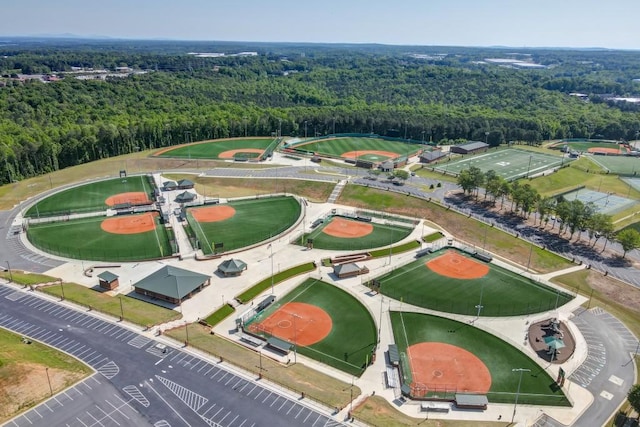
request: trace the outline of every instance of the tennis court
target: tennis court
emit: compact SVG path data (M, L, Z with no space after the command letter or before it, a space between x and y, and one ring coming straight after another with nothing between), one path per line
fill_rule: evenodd
M584 188L569 193L563 194L563 198L568 201L579 200L585 204L592 203L596 210L600 213L611 215L622 211L632 206L637 203L637 201L616 195L612 193L608 193L591 190Z
M475 155L455 161L440 164L434 168L440 172L458 175L461 171L474 166L485 172L492 170L507 180L514 180L519 178L535 176L559 167L570 160L561 157L529 151L514 149L503 149L503 150L488 152L483 154Z

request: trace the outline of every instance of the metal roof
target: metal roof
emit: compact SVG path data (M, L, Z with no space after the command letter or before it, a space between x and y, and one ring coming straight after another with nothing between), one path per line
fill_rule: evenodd
M181 203L179 202L191 201L195 199L196 195L190 192L186 191L183 191L185 192L179 194L175 199L176 202Z
M469 394L457 393L455 396L455 400L457 405L470 406L482 406L488 404L488 400L486 395L474 394Z
M391 363L395 364L399 364L400 358L398 350L397 345L393 344L390 344L388 348L389 359Z
M239 259L231 259L223 261L218 267L218 269L224 273L234 273L241 272L247 268L247 264Z
M466 150L470 151L479 149L489 147L489 145L483 142L477 141L472 141L467 143L459 145L456 145L456 147L465 149Z
M180 300L205 283L210 277L206 275L172 266L163 266L163 267L134 284L135 288L149 291L169 297Z
M102 280L110 283L119 278L119 276L109 271L105 271L97 275L98 278Z
M271 346L284 352L289 352L290 350L293 346L293 344L283 340L276 337L271 337L267 339L267 344Z
M445 157L447 154L439 150L435 150L437 151L426 152L424 153L419 157L428 160L435 160L442 157Z
M189 186L193 187L195 185L193 181L186 179L182 179L177 182L178 187L179 186L182 187Z
M335 274L343 274L347 273L360 272L360 268L357 264L353 263L349 263L345 264L335 265L333 269Z

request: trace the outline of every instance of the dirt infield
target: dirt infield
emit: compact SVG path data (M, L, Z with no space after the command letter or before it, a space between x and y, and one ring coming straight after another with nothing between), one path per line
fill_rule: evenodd
M449 250L442 255L426 262L425 266L436 273L443 276L459 279L475 279L483 277L489 272L489 267L485 264L466 257L453 250Z
M234 216L236 212L234 208L230 206L220 205L219 206L215 206L199 208L192 209L191 212L193 216L196 221L201 222L216 222L223 221L230 218Z
M260 155L265 151L261 149L251 148L242 148L244 149L240 149L228 150L223 152L218 155L218 158L223 159L233 159L236 154L241 153L256 153Z
M310 304L295 302L287 303L261 322L251 324L248 329L253 332L265 331L269 334L300 346L307 346L312 345L324 339L330 332L332 328L332 320L328 313L316 306Z
M105 204L109 206L114 206L120 204L124 204L129 203L133 205L151 204L153 201L149 200L147 194L143 192L127 192L125 193L120 193L109 197L105 200Z
M327 226L321 231L324 233L334 237L345 238L357 238L365 236L373 232L373 227L371 224L339 217L334 217L328 226Z
M615 154L620 154L620 149L616 148L597 147L593 147L586 150L590 153L596 153Z
M485 393L489 391L492 381L490 372L484 363L472 353L454 345L436 342L424 342L410 346L407 350L411 366L413 382L411 386L417 388L424 387L435 390L454 390L458 392L464 392Z
M155 222L154 218L159 215L157 212L149 212L144 214L109 218L101 222L101 229L106 232L114 234L137 234L155 230Z
M392 152L387 151L371 150L360 150L356 151L353 151L342 153L340 157L345 158L355 159L356 157L360 157L365 155L380 156L385 158L396 158L400 156L399 154Z

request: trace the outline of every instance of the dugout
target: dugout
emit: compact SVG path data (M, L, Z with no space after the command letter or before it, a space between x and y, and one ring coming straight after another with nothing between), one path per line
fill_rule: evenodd
M267 347L272 349L285 355L289 354L290 351L293 346L293 344L278 338L274 337L267 338Z
M276 298L275 295L269 295L259 303L256 306L255 311L259 313L265 309L274 302Z
M488 405L488 400L486 396L487 395L473 394L456 393L455 398L455 404L457 408L462 409L475 409L486 410Z

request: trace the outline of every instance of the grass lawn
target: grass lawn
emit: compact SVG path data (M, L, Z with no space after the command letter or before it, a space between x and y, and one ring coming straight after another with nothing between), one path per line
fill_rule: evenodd
M363 400L353 411L355 418L368 425L379 427L415 427L419 426L424 427L503 427L508 425L508 422L488 421L441 420L443 419L429 420L426 412L422 418L413 418L399 411L390 403L385 399L379 396L370 396Z
M424 218L435 222L445 230L451 231L459 239L472 245L483 246L485 231L482 223L468 217L449 210L439 205L428 201L399 194L356 185L346 185L337 203L360 208L378 210L418 218ZM529 243L497 229L489 227L486 233L486 249L508 259L523 261L528 259L530 248ZM547 273L571 266L571 262L557 255L534 247L531 259L530 267L534 270L543 273Z
M105 232L101 228L101 224L105 217L93 217L54 223L36 224L31 224L27 232L28 239L34 246L46 252L65 257L77 259L107 261L136 261L160 258L172 255L173 251L169 242L169 235L165 226L159 224L159 216L155 216L156 225L155 230L136 234L117 234Z
M316 360L353 375L361 375L366 366L366 362L371 360L371 355L377 344L377 334L375 322L368 310L352 295L333 285L313 279L308 279L289 293L279 299L270 307L258 315L251 323L258 321L267 317L287 302L299 302L316 306L327 312L332 319L333 325L328 336L319 342L309 346L299 346L298 352Z
M354 151L367 150L386 151L395 153L399 155L406 155L409 153L414 153L427 147L417 144L412 144L395 141L388 141L383 139L362 137L344 137L342 138L332 138L301 144L297 144L293 147L300 149L339 157L344 153Z
M104 210L109 206L104 202L108 197L116 194L128 192L143 192L148 194L153 192L153 188L147 176L139 175L94 182L67 189L49 196L33 205L26 213L25 216L30 217L49 216L70 213L77 213Z
M467 315L477 315L477 304L483 305L480 316L513 316L547 311L563 305L574 298L570 295L560 292L493 264L486 264L478 260L474 261L490 267L489 273L482 278L465 280L442 276L430 270L425 263L444 254L444 250L423 257L378 278L381 283L381 292L390 297L414 305L438 311ZM457 252L464 256L463 252Z
M423 241L427 243L431 243L442 238L444 235L440 232L439 231L430 234L423 237Z
M244 304L245 304L269 288L271 284L275 285L295 276L314 270L317 266L312 262L299 265L280 272L274 275L264 279L237 296L234 298Z
M561 389L554 387L555 381L545 370L518 349L491 334L464 323L436 316L414 313L390 312L395 342L400 353L405 353L408 346L423 342L439 342L454 345L471 352L485 364L490 372L492 381L490 390L487 396L490 402L513 403L515 398L515 391L518 387L519 375L512 372L511 367L518 367L532 370L523 375L519 398L521 404L541 404L557 406L570 406Z
M223 139L203 141L182 145L168 149L163 149L156 152L155 156L191 159L217 159L220 154L226 151L242 149L258 149L265 150L274 140L274 138L233 138L231 139Z
M289 193L298 195L315 202L326 202L326 201L335 187L334 183L311 181L307 181L292 179L252 179L230 178L216 178L212 177L196 176L188 174L166 174L162 176L170 180L191 179L195 184L195 188L198 193L211 197L216 197L227 198L280 193Z
M48 377L54 394L63 390L92 373L90 368L69 355L34 341L29 344L21 342L21 336L0 328L0 422L3 422L49 398L50 394Z
M553 148L558 150L562 149L563 146L568 145L571 149L582 152L587 152L591 148L610 148L619 149L621 146L614 142L588 141L561 141L561 142L554 144Z
M266 379L299 393L304 392L306 396L330 407L344 408L350 401L350 384L341 381L306 366L302 363L284 365L276 362L266 357L262 357L262 376ZM189 345L221 358L247 371L259 374L260 356L255 352L221 337L210 334L210 328L197 324L190 324L189 329ZM165 333L180 342L184 342L186 338L185 327L180 327ZM353 397L360 396L361 390L355 385L353 391Z
M225 304L204 319L207 324L212 327L216 325L225 319L235 311L235 308L229 304Z
M45 275L32 273L28 273L23 271L17 270L11 270L11 274L7 271L0 271L0 277L7 280L13 280L13 282L26 286L39 284L44 283L49 283L58 281L60 279Z
M183 316L179 313L132 297L124 296L112 297L104 293L73 283L64 283L64 284L53 285L37 288L43 292L61 298L63 291L65 299L85 307L90 307L94 310L105 313L117 318L124 314L124 320L136 324L147 327L177 319Z
M605 168L615 174L630 175L634 175L634 173L640 172L640 161L637 157L615 156L589 156L590 160L594 163L604 167Z
M332 236L321 231L326 227L336 218L342 218L334 216L310 233L304 235L303 242L312 237L314 248L320 249L343 250L362 250L383 247L399 241L405 238L412 232L412 228L398 227L400 226L375 223L367 223L373 227L373 231L369 234L358 238L343 238ZM350 221L360 222L346 218Z
M201 248L205 254L213 254L214 243L224 243L224 252L248 246L266 240L283 232L293 225L300 218L301 207L297 199L290 197L269 197L257 199L251 199L233 202L223 205L235 208L235 213L232 217L222 221L210 222L197 222L193 216L193 209L187 210L187 220L199 239Z

